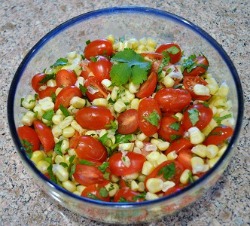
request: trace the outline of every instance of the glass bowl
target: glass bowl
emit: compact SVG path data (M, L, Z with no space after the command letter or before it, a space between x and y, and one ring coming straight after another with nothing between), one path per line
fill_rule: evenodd
M13 140L24 163L32 174L41 188L51 197L63 206L81 215L95 220L104 222L124 224L131 223L148 222L163 216L171 214L179 210L198 199L202 194L216 182L227 166L233 153L233 149L236 145L237 138L240 132L243 115L243 98L242 89L239 77L235 68L231 60L221 46L208 34L200 28L187 20L167 12L151 8L137 7L123 7L121 8L108 8L86 13L69 20L55 28L41 39L28 53L18 68L12 82L9 93L8 100L8 121ZM82 51L86 41L107 37L110 33L117 37L133 37L139 39L145 37L150 37L154 39L159 43L175 41L184 49L187 56L193 53L205 53L210 62L210 72L219 82L226 81L230 88L229 98L232 100L233 106L232 110L235 118L235 130L233 135L224 154L212 169L211 169L201 178L177 193L151 201L147 201L139 203L109 203L101 201L89 199L75 195L62 188L50 181L40 172L26 155L24 150L18 137L16 129L20 124L23 111L20 107L20 99L32 91L30 83L32 76L45 68L60 57L65 56L67 53L75 50Z

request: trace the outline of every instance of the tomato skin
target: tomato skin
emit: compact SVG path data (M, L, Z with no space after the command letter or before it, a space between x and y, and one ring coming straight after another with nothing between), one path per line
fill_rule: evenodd
M109 162L110 172L114 175L119 176L123 176L128 175L134 173L140 172L144 163L146 159L143 155L133 152L128 152L126 156L130 159L130 166L128 167L124 165L122 161L122 157L123 157L121 152L118 152L114 154L109 158Z
M81 195L81 196L89 198L91 198L91 195L95 197L96 199L108 202L110 201L110 199L109 194L107 197L103 197L100 193L100 189L103 188L103 185L97 184L93 184L88 186L83 190L83 191Z
M220 126L215 127L210 133L207 137L203 143L203 144L208 145L212 144L216 145L220 145L222 144L233 135L233 128L224 125L220 125Z
M43 85L41 82L44 77L45 77L45 73L39 73L35 75L32 77L31 83L32 87L34 90L34 91L38 93L39 92L39 88Z
M118 123L118 133L123 134L129 134L133 133L137 130L139 126L138 117L138 111L134 109L129 109L124 112L123 112L119 115L117 119Z
M62 87L71 86L75 85L76 81L77 81L77 77L74 71L67 69L68 70L64 69L59 70L56 74L56 80L57 86Z
M150 136L156 133L159 127L161 118L161 112L157 103L155 100L155 99L148 97L150 98L145 98L140 101L138 109L139 128L146 136ZM159 121L158 126L152 124L145 119L145 118L149 117L150 114L154 112L156 112L159 116L160 117Z
M40 120L36 120L33 122L34 128L35 130L43 147L45 152L49 152L50 151L54 148L55 144L54 137L52 133L51 128L47 126L42 122Z
M98 184L103 182L106 181L103 176L102 172L95 166L84 165L80 164L76 164L76 168L74 174L73 174L75 181L82 185L87 186L94 184Z
M83 128L91 130L95 130L104 129L106 125L110 124L110 123L114 118L112 114L108 108L99 106L91 106L89 107L85 107L81 109L76 113L75 118L76 120Z
M202 55L198 56L197 56L195 60L194 58L194 62L195 62L197 66L189 72L185 69L183 73L184 76L199 76L205 73L206 72L208 67L209 67L209 63L206 57Z
M210 95L198 95L194 93L194 87L197 83L198 84L206 86L207 84L207 83L202 77L198 76L184 76L183 82L185 89L187 89L191 95L193 100L201 100L205 101L209 99L212 96Z
M99 81L93 76L92 76L88 78L87 79L84 84L84 85L87 89L87 90L86 94L89 100L92 101L97 98L106 98L108 95L108 93L102 85L100 81ZM95 92L93 94L90 90L90 89L94 89Z
M112 65L112 64L106 57L102 56L98 56L96 61L90 61L88 65L89 68L92 72L97 80L100 82L104 79L109 79L110 81L110 72Z
M113 48L112 44L109 40L103 39L98 39L93 41L92 41L85 47L84 52L84 56L89 60L93 57L100 55L107 56L111 56L113 53Z
M170 112L174 113L182 111L185 107L189 106L189 105L191 101L191 97L190 93L187 90L170 88L163 88L157 92L154 98L157 102L160 108L163 112Z
M186 150L181 150L178 154L177 161L186 169L192 170L191 160L192 156L192 154L191 149L184 149Z
M76 148L75 150L79 158L96 162L104 162L107 158L107 151L105 147L103 146L101 142L90 136L80 136L78 139L78 143Z
M165 193L164 191L164 196L170 195L177 192L181 190L184 186L183 187L179 185L177 185L173 187L168 189Z
M67 86L62 89L56 97L54 109L56 110L59 109L60 105L62 105L67 108L70 104L70 100L75 96L82 97L82 94L79 88L75 86Z
M38 92L39 99L42 99L46 97L52 97L53 94L55 94L56 90L58 87L48 87L44 90L42 90Z
M190 140L184 138L180 138L180 139L173 141L165 152L166 155L171 152L174 151L177 153L178 153L182 150L185 149L189 149L193 147L193 145L190 141Z
M22 142L22 140L28 141L32 146L31 149L33 151L39 150L40 146L40 141L38 136L34 129L28 126L20 126L22 127L18 127L17 130L18 135ZM25 144L23 144L25 148L29 148L30 147L25 147Z
M158 80L157 74L153 71L152 71L149 76L147 80L142 84L139 90L136 94L136 97L141 99L147 97L151 96L156 88Z
M207 107L202 104L195 104L191 106L190 106L183 114L182 124L184 129L187 130L192 127L194 126L200 129L201 130L205 128L209 123L211 120L213 116L213 114L212 110L208 107ZM194 110L194 109L198 110L198 121L194 124L191 122L189 114L190 111Z
M148 179L153 178L160 178L164 181L166 181L166 180L163 176L163 175L158 172L164 167L167 166L172 163L176 164L175 165L175 173L172 178L167 179L170 180L176 183L176 185L180 184L180 179L181 175L184 170L183 166L178 162L174 160L168 160L163 162L154 169L150 174L146 176L145 181L145 186L146 188L146 183Z
M184 132L182 126L179 121L175 118L171 116L164 116L161 121L160 128L158 132L159 136L166 140L166 141L171 142L176 139L182 137ZM173 126L176 125L178 126Z
M167 51L170 57L170 63L173 64L177 63L181 59L182 53L181 49L179 45L175 43L166 43L168 44L163 44L159 46L156 50L156 53L162 53L163 51ZM174 47L178 49L179 51L175 54L168 52L168 48L169 50L172 46L172 48Z
M119 191L115 194L114 198L114 202L137 202L145 200L141 198L137 198L140 194L141 193L132 190L128 187L122 187L122 188L118 190Z

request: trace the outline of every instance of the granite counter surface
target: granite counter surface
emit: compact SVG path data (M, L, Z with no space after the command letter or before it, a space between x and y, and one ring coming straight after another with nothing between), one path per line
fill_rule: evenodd
M10 135L7 120L7 97L11 81L18 66L25 55L38 40L57 25L73 17L86 12L105 7L127 5L136 5L152 7L172 12L189 20L204 29L222 45L233 61L242 80L245 100L245 113L242 132L238 146L228 168L218 182L200 199L189 207L173 215L151 223L150 225L209 225L213 226L226 225L250 225L250 165L250 125L250 85L249 81L250 61L249 55L250 9L250 2L246 0L239 1L235 0L191 0L187 1L183 0L167 1L159 0L151 1L127 0L121 1L95 0L89 1L73 0L69 1L43 0L8 0L10 1L0 0L0 82L0 114L2 118L0 122L0 226L25 225L102 225L101 223L95 222L80 216L69 211L49 200L47 195L41 191L25 168L15 148Z

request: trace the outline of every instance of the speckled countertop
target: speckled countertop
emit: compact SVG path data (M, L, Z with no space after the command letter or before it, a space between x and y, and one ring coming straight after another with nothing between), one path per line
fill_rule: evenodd
M234 62L242 81L245 99L245 113L242 132L236 152L229 166L219 181L199 201L174 215L152 223L150 225L209 225L213 226L222 225L250 225L250 165L250 128L249 124L250 116L250 85L249 81L250 61L249 55L250 5L249 0L188 0L178 0L170 1L166 0L144 1L135 0L89 1L73 0L69 1L43 0L12 0L6 1L0 0L0 86L0 114L2 118L0 122L0 226L16 225L103 225L77 215L69 211L49 200L47 195L42 192L27 172L16 151L10 135L6 115L7 97L10 83L19 64L30 48L44 35L56 26L74 16L99 8L124 5L141 5L165 10L176 14L188 19L208 32L222 45Z

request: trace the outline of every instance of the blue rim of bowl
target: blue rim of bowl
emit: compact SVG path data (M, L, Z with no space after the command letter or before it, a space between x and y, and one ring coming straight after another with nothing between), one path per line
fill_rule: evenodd
M130 7L118 7L106 8L93 11L77 16L61 24L52 30L36 43L33 47L27 54L17 69L10 87L7 105L9 126L12 137L21 157L37 176L43 180L47 185L72 198L92 204L117 208L117 207L124 208L128 208L146 206L163 202L180 196L195 187L200 185L210 177L223 162L226 157L231 151L239 136L243 118L244 104L242 86L236 69L233 63L227 54L214 38L213 38L205 31L191 22L181 17L166 11L145 7L136 7L132 6ZM127 202L123 203L107 202L85 198L74 194L64 189L51 181L38 170L25 153L18 137L14 120L14 113L13 113L16 88L26 66L39 49L47 43L52 38L64 30L75 24L99 16L117 14L120 13L137 13L150 15L172 20L184 26L198 34L213 46L224 60L232 75L237 88L238 107L237 118L235 128L239 128L234 133L223 156L219 160L203 177L177 192L168 196L162 197L155 200L132 203Z

